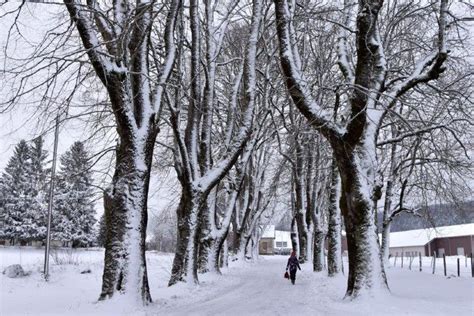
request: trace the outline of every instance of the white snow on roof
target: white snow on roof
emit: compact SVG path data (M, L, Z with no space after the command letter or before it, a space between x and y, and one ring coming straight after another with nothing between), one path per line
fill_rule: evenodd
M395 232L390 234L390 247L424 246L430 241L435 238L448 237L464 236L469 235L474 235L474 223L467 224L448 226L444 226L435 228L431 228L414 230L399 232Z
M262 238L275 238L275 226L273 225L267 225L263 226L263 231L261 239Z

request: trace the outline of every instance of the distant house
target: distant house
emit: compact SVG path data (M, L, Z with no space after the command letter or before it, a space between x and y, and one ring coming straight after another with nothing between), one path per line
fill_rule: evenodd
M400 232L390 233L390 239L389 252L391 256L402 255L408 256L422 254L425 256L430 256L434 253L439 257L445 256L462 255L470 255L474 250L474 223L470 224L466 224L423 229L412 230Z
M275 226L273 225L267 225L261 228L263 229L263 230L261 238L259 242L259 254L264 255L272 255L274 254L275 234Z
M288 255L290 254L292 249L291 232L287 231L285 231L275 230L275 238L274 253L277 254L284 255Z
M288 255L292 252L292 248L291 231L285 231L275 230L275 225L267 225L262 227L262 236L259 243L259 254L266 255L278 254L283 255ZM347 242L344 230L341 233L341 252L346 254L347 250ZM325 249L328 250L328 241L326 238L325 243Z

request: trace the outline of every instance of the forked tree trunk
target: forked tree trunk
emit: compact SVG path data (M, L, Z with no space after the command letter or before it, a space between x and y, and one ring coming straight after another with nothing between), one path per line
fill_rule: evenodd
M100 300L112 297L115 292L134 297L136 301L151 302L147 274L145 255L145 246L147 219L147 200L149 185L150 173L154 140L155 135L150 135L146 144L142 146L132 142L122 142L117 149L116 166L111 189L104 195L105 217L107 230L106 234L104 268L102 288Z
M197 251L193 250L198 246L197 233L197 219L199 204L199 199L192 196L190 190L183 190L179 205L177 211L177 242L175 255L172 268L170 280L168 284L170 287L180 281L184 281L186 276L188 281L196 283L198 282L197 268Z
M212 241L207 254L207 270L210 272L214 272L220 274L221 274L220 268L221 266L221 262L223 262L222 258L226 255L224 247L227 235L227 234L224 236L215 238Z

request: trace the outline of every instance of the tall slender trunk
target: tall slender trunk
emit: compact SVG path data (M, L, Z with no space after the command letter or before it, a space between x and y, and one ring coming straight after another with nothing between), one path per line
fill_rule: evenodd
M229 251L228 240L226 237L225 239L222 246L220 260L220 266L221 268L225 268L228 267Z
M328 234L327 232L328 240L328 275L331 276L337 275L341 270L341 216L339 204L340 200L340 181L336 163L334 157L333 159L331 169L330 195L329 196L329 205Z
M390 238L391 224L391 220L386 223L384 222L382 226L382 231L381 236L382 234L381 251L382 260L383 262L385 267L388 266L389 260L389 252Z
M390 241L389 237L391 226L391 222L390 213L392 205L393 187L393 183L391 179L387 181L386 188L384 206L382 224L382 234L381 249L381 253L384 264L388 263L389 249Z
M385 265L388 263L389 251L389 246L390 242L389 237L391 225L391 216L392 208L393 190L394 180L396 176L396 161L397 153L396 155L397 145L398 144L394 143L391 146L390 161L389 176L386 184L384 205L382 223L382 236L381 249L382 259ZM398 134L397 128L392 125L391 131L393 137L396 137Z
M324 235L323 231L317 228L316 227L314 231L313 246L313 271L318 272L323 270L324 266Z

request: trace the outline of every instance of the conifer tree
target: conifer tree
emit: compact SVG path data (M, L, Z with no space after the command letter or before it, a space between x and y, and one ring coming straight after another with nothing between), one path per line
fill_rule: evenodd
M27 242L33 240L40 240L44 235L45 230L44 223L41 222L41 201L38 197L40 191L36 190L39 186L39 182L35 183L35 178L39 178L39 174L32 171L41 169L32 167L32 150L25 140L21 140L14 150L14 154L10 159L1 179L1 194L3 198L0 211L4 218L3 238L7 238L14 242ZM43 150L38 145L41 141L40 141L32 148Z
M71 147L60 159L60 169L57 186L54 226L54 232L53 237L63 241L71 242L74 247L89 246L95 242L97 237L95 226L96 222L93 198L91 167L87 152L82 142L75 142Z
M33 218L36 223L38 230L31 237L35 240L44 240L46 236L48 197L48 186L49 188L48 175L49 171L46 167L46 161L48 157L47 151L43 149L44 141L41 136L34 139L32 144L29 147L28 153L29 163L27 164L29 181L31 202L30 206L31 218Z

